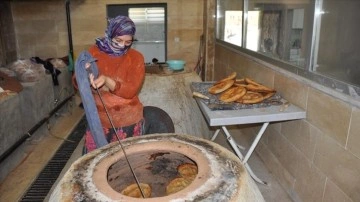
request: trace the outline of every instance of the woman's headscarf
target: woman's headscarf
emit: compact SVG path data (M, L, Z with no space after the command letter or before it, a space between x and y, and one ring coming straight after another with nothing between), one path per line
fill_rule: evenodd
M117 36L130 35L134 36L136 31L135 25L134 23L129 17L125 16L118 16L109 20L109 24L105 32L105 36L96 39L96 44L99 49L104 52L110 55L116 56L120 56L125 54L131 46L132 45L121 47L119 47L116 43L111 40Z

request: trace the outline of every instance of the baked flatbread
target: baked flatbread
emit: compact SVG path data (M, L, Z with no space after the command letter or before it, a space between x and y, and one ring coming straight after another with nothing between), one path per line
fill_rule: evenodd
M252 79L251 79L247 77L245 78L244 79L247 84L260 85L262 85L258 83Z
M255 92L274 92L275 90L262 85L247 84L245 87L247 90Z
M193 180L196 176L198 172L198 167L196 165L189 163L186 163L179 165L177 169L179 173L180 176L184 178Z
M246 84L245 78L240 78L242 79L235 79L235 83L233 84Z
M137 184L135 183L128 186L123 190L122 189L121 194L131 197L138 198L142 198L142 195ZM151 196L151 190L152 192L150 185L145 183L140 183L140 186L142 190L145 197L146 198L152 197Z
M241 98L241 97L245 95L247 90L245 88L240 86L235 86L237 87L232 87L224 92L220 95L219 99L224 102L228 102L227 103L235 101Z
M215 84L208 89L208 92L212 94L217 94L222 92L228 89L234 84L234 80L228 80L218 83Z
M258 103L264 100L264 98L260 93L256 92L247 91L245 95L239 99L235 101L237 102L245 104L253 104Z
M263 94L264 100L269 98L273 96L275 93L276 92L261 92L262 96Z
M216 82L216 84L219 83L229 80L234 80L236 78L237 74L236 72L232 72L231 74L224 78Z
M169 195L177 192L182 190L190 184L193 181L182 177L178 177L170 181L171 182L167 185L166 190L167 195Z
M249 78L246 78L244 79L247 85L245 86L247 90L255 92L274 92L275 90L261 84Z

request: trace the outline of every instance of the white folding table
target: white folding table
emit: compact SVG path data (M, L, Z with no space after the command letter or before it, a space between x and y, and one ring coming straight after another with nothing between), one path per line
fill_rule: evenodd
M216 110L212 111L200 98L195 98L198 105L210 126L220 127L216 131L211 139L213 142L216 137L221 129L222 129L227 140L248 171L255 181L263 184L267 184L266 182L258 178L252 170L248 164L248 160L253 152L258 143L265 131L270 122L274 122L291 120L302 119L306 117L306 112L302 109L292 104L288 104L288 106L281 105L276 106L272 106L260 108L245 109L233 110ZM245 124L252 124L255 123L262 123L262 126L252 143L249 149L244 156L238 147L241 147L235 141L225 126Z

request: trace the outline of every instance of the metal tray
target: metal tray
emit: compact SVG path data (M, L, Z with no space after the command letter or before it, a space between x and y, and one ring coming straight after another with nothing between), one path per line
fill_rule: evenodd
M287 101L283 99L282 100L281 94L277 93L271 97L259 103L253 104L243 104L234 102L230 103L226 103L219 100L219 98L220 94L214 95L209 93L208 90L214 83L215 82L192 82L191 84L191 88L193 92L198 92L210 98L211 99L207 100L198 98L195 99L198 99L205 103L211 110L239 110L243 109L262 108L277 105L277 106L282 105Z

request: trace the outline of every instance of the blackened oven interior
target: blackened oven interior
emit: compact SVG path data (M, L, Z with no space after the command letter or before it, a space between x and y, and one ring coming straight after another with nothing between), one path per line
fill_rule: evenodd
M185 163L190 163L196 165L194 161L185 155L176 152L160 150L156 150L152 151L140 152L135 153L127 154L128 159L134 171L137 178L140 183L146 183L150 185L152 191L151 198L156 197L166 196L166 187L170 181L179 176L177 169L178 166ZM116 191L120 193L124 189L131 184L136 183L135 179L124 156L121 159L109 167L107 178L109 185Z

